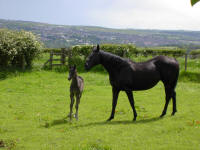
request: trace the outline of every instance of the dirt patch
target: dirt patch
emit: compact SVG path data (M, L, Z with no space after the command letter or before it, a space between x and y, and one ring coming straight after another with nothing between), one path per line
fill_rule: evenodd
M0 138L0 148L8 148L6 149L10 150L16 147L16 141L14 140L1 140Z
M0 140L0 147L5 147L5 144L3 140Z

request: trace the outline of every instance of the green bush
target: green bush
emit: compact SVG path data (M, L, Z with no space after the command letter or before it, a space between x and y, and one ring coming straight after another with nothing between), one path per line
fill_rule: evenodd
M195 58L199 58L200 56L200 49L195 49L197 50L193 50L189 52L190 58L195 59Z
M189 51L191 52L188 54L193 55L200 55L200 49L198 49L196 50Z
M129 56L137 51L136 47L134 45L126 44L102 44L104 45L100 45L100 48L105 51L110 52L119 56L124 57L129 57Z
M6 67L10 65L12 66L25 67L30 67L32 64L34 58L35 58L41 53L42 49L42 44L39 42L37 38L33 33L25 31L14 31L6 29L0 29L0 65Z
M61 52L61 48L44 48L43 52L45 53L56 52Z
M145 56L152 55L164 55L176 57L183 56L186 52L186 50L185 49L175 48L166 48L168 47L164 48L159 48L160 47L156 48L139 48L136 53L136 54L140 54Z
M73 65L74 64L78 65L83 64L88 56L91 52L93 48L93 46L91 45L76 45L78 46L74 46L70 48L68 48L68 49L70 56L68 61L69 65ZM137 51L136 50L135 46L131 45L121 44L101 44L100 47L100 49L105 51L110 52L119 56L124 57L129 57L132 52L133 54L133 51ZM79 60L78 58L79 56Z
M105 51L110 52L119 56L124 57L128 57L132 52L133 54L135 50L136 52L136 47L134 45L122 44L101 44L100 47L100 49ZM91 45L77 45L79 46L75 46L71 47L71 49L72 55L76 55L83 56L85 58L89 57L88 56L91 52L93 48L93 46Z

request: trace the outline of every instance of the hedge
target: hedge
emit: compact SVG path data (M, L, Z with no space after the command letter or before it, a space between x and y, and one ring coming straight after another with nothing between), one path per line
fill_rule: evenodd
M100 44L100 49L105 51L110 52L119 56L124 57L128 57L132 54L136 52L133 51L136 51L136 47L134 45L122 44L102 44L101 46ZM87 57L91 52L93 48L93 46L91 45L75 45L77 46L73 46L65 49L68 50L71 54L73 56L83 56L84 58L88 58ZM52 52L50 51L57 52L61 52L61 49L63 48L47 48L43 51L46 52ZM67 51L66 53L68 53Z
M191 55L200 55L200 49L196 49L198 50L193 50L188 53Z
M25 31L16 31L5 29L0 29L0 66L6 67L10 65L13 66L17 66L22 68L31 66L34 58L35 58L39 55L42 50L42 43L39 42L37 38L33 33Z
M119 56L124 57L128 57L132 55L142 55L146 56L151 55L169 55L174 56L176 57L185 55L186 51L185 49L175 48L177 47L170 48L172 47L166 48L168 47L160 48L137 48L133 45L125 44L102 44L101 46L100 44L100 49L104 50L105 51L110 52ZM93 46L91 45L76 45L78 46L73 46L67 49L71 52L72 56L82 56L85 58L89 55L92 50ZM47 52L53 51L54 52L59 52L61 51L61 47L60 49L56 48L45 49L44 51Z
M186 51L185 49L175 48L171 49L173 48L166 49L168 48L141 48L137 49L137 50L136 54L140 54L145 56L152 55L165 55L170 56L177 57L185 55Z
M174 47L172 48L164 47L166 48L137 48L133 45L127 44L101 44L100 47L100 49L105 51L110 52L119 56L124 57L129 57L135 55L137 56L138 55L146 56L151 55L170 55L174 57L177 57L185 55L186 51L186 50ZM66 47L64 52L69 56L68 63L70 65L75 64L80 68L83 66L86 59L91 52L93 48L93 46L91 45L76 45L78 46L74 46L67 48ZM59 52L65 48L48 48L43 51L45 52L54 52L56 53Z

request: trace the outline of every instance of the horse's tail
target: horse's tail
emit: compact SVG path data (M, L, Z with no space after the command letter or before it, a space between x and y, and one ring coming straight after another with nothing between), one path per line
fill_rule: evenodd
M165 56L161 56L159 57L163 59L159 59L161 60L156 64L160 73L161 80L165 85L165 87L172 89L170 90L175 90L178 80L179 74L179 64L177 60L173 58L170 58Z
M179 74L180 69L178 61L175 59L176 62L175 65L176 70L174 79L172 84L173 86L173 90L175 90L178 80Z

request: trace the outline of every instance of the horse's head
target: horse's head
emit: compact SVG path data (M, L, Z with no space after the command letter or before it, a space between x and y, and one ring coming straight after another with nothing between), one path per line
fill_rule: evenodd
M85 67L86 70L90 70L93 66L98 65L100 62L100 54L99 56L100 47L98 44L97 46L93 48L93 50L86 60Z
M70 80L77 74L76 65L72 65L74 66L70 66L69 69L69 73L68 80Z

